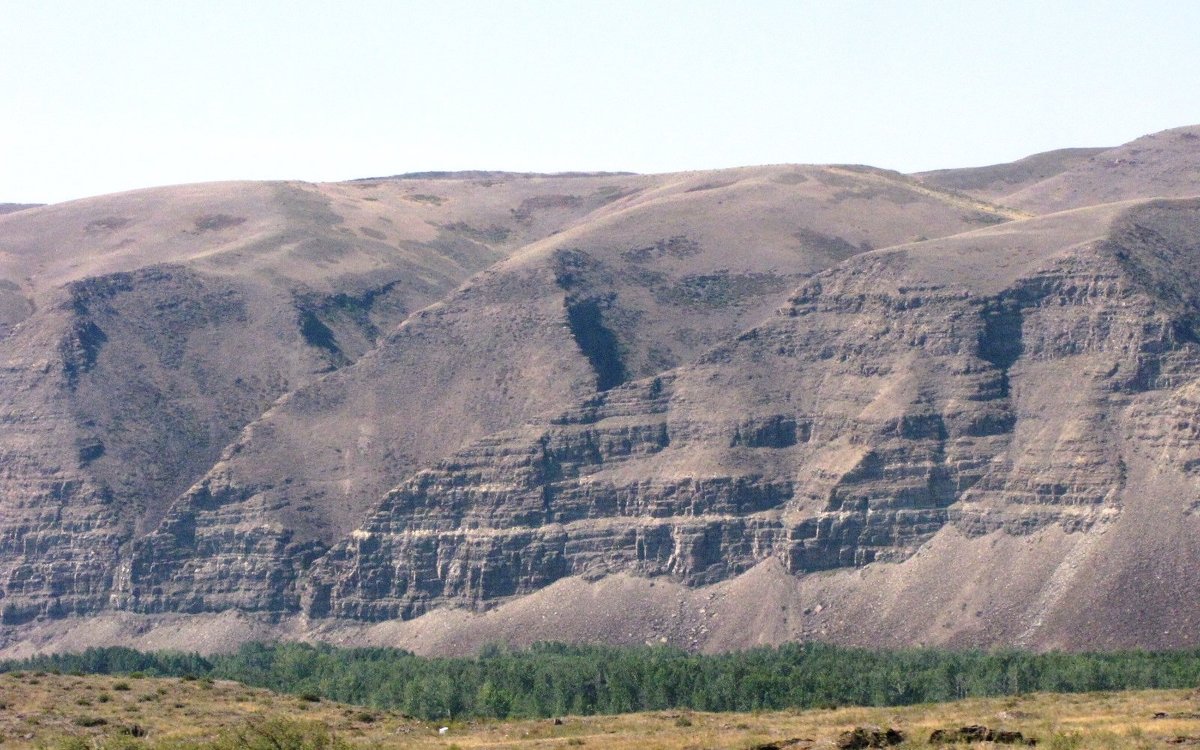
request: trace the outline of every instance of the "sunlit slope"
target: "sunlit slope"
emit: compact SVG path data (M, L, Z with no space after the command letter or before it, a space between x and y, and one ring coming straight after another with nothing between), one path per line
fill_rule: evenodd
M138 547L121 604L142 611L171 611L183 600L205 609L236 607L286 611L298 606L304 567L298 544L312 557L350 532L388 489L416 469L477 438L687 361L772 312L803 277L878 244L893 244L930 232L950 233L1006 220L1009 215L979 202L931 190L898 175L863 168L775 167L656 177L656 188L637 191L647 178L612 176L614 200L578 224L531 244L476 277L440 303L410 318L376 350L353 366L289 395L243 433L207 476L179 500L159 530ZM539 202L528 222L570 200L560 197ZM173 580L202 580L207 588L163 586Z
M1035 154L1013 162L977 167L944 169L915 174L914 177L929 185L967 194L988 200L1003 202L1005 197L1019 190L1044 181L1086 163L1090 159L1104 152L1108 148L1069 148Z
M1160 132L1137 139L1129 143L1091 155L1085 161L1044 180L995 199L999 202L1036 213L1044 213L1121 200L1162 197L1166 198L1200 196L1200 126L1190 126Z
M708 650L803 638L887 644L1176 646L1194 644L1196 433L1200 212L1190 195L1200 140L1188 127L1108 150L1057 152L1010 165L913 177L857 166L772 166L665 175L430 174L332 184L229 183L161 188L16 211L0 216L0 640L7 644L99 643L130 638L229 645L251 637L323 637L445 651L498 639L658 640Z
M127 541L154 527L170 501L202 475L239 431L282 395L358 358L413 311L421 309L538 233L557 230L609 201L608 193L592 191L588 199L510 232L476 230L460 220L465 210L485 227L516 210L542 187L508 191L477 209L461 206L485 186L450 184L441 196L422 191L421 182L376 189L369 184L315 186L296 183L219 183L146 190L24 210L0 217L0 348L4 355L0 394L6 429L0 438L6 468L0 482L0 586L9 620L105 606Z
M774 319L701 356L696 363L609 390L545 421L489 437L398 486L360 529L318 561L305 597L311 614L374 620L409 618L444 607L506 602L493 618L434 618L452 641L509 622L513 632L556 630L586 639L622 639L626 633L715 649L812 636L859 643L1052 646L1193 646L1198 614L1187 571L1198 565L1194 409L1200 351L1196 343L1200 209L1193 200L1111 205L1013 223L960 236L860 255L808 279ZM613 575L633 575L627 585L586 584ZM559 594L521 598L561 580ZM646 575L660 582L657 594L635 581ZM709 609L702 628L692 618Z

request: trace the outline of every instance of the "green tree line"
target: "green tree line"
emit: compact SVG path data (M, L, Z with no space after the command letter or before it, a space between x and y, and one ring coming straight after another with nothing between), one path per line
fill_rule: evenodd
M710 711L737 711L853 705L885 706L1041 691L1074 692L1153 688L1188 688L1200 685L1200 650L1164 652L1034 653L1020 651L872 650L808 643L705 656L663 647L621 647L539 644L524 650L490 645L472 658L428 658L391 648L340 649L322 645L253 643L229 654L205 656L176 652L141 652L124 648L92 648L80 653L48 655L0 663L0 671L28 670L110 674L132 673L235 680L249 685L380 708L394 709L425 719L475 716L498 717L540 717L685 708Z

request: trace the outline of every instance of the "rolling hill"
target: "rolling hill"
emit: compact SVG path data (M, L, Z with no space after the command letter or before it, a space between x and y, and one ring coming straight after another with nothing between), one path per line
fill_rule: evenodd
M282 637L400 645L425 652L463 652L489 640L661 641L708 651L808 638L867 644L1021 645L1042 648L1196 646L1196 519L1200 209L1200 128L1179 128L1112 149L1071 149L995 166L907 176L862 166L772 166L665 175L432 173L331 184L225 183L150 189L0 215L0 410L7 428L0 436L0 643L9 654L106 642L220 648L251 638Z

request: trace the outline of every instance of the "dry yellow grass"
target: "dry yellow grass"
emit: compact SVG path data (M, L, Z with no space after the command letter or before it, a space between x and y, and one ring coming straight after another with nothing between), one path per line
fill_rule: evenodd
M419 731L426 727L397 714L279 694L226 681L186 680L175 678L145 678L53 675L40 673L11 673L0 677L0 748L38 748L65 736L102 737L127 734L133 726L151 742L170 742L206 739L253 718L278 716L323 722L348 739L369 735L375 738L402 730Z
M4 748L54 747L64 736L86 737L97 746L135 725L146 732L146 747L172 747L217 736L222 730L258 718L275 717L322 722L355 747L444 750L478 748L587 748L595 750L699 750L703 748L739 750L791 738L806 740L796 747L832 747L840 732L856 726L896 727L907 737L903 747L926 747L932 730L975 724L1020 732L1055 750L1094 748L1121 750L1200 744L1200 695L1187 691L1145 691L1066 695L1044 694L892 708L854 708L733 714L674 711L610 716L564 717L560 725L551 720L450 721L445 735L438 734L439 723L414 720L396 713L283 695L230 682L94 676L25 675L0 675L0 744ZM973 748L991 747L990 743L976 743Z

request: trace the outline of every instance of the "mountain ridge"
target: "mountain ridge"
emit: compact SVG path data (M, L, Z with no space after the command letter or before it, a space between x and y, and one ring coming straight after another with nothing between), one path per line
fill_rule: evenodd
M615 173L538 177L477 171L324 185L233 183L152 190L19 212L0 217L0 324L5 360L6 475L0 508L0 636L7 651L75 642L57 623L109 622L94 642L134 642L152 631L204 633L221 649L250 634L442 645L540 633L549 590L580 598L580 611L549 619L564 637L629 643L619 612L645 636L707 651L803 637L892 646L919 642L1046 647L1193 645L1190 629L1129 626L1127 598L1165 623L1196 622L1180 572L1192 565L1193 399L1199 281L1185 270L1200 247L1200 208L1190 200L1193 129L1181 128L1113 149L1060 152L1010 167L906 175L860 167L782 165L659 176ZM1090 186L1121 153L1141 158L1105 188ZM963 570L963 589L945 588L930 560ZM936 600L938 626L908 622L902 615ZM1165 584L1129 592L1133 570L1156 570ZM707 624L705 600L728 599L720 628ZM1159 558L1147 558L1137 539L1172 539ZM1002 551L1013 562L1012 581L989 576ZM677 604L650 607L656 582ZM1135 486L1155 502L1132 503Z

